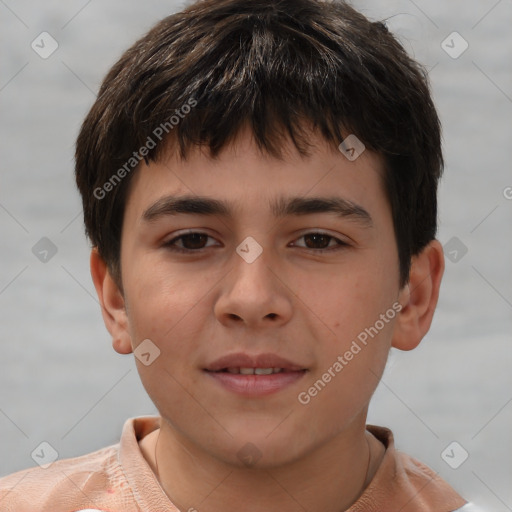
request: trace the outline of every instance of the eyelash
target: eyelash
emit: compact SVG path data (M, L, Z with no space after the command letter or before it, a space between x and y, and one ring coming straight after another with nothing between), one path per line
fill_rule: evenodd
M179 247L174 243L189 236L198 235L204 235L209 238L213 238L205 233L197 231L198 232L192 231L178 236L163 244L163 246L175 252L183 253L187 254L200 253L209 248L207 247L196 249L187 249ZM298 240L307 236L316 235L324 236L337 242L337 245L326 249L317 249L305 247L300 248L312 250L315 253L326 253L336 251L348 247L349 244L327 233L322 232L312 231L302 235L296 240Z

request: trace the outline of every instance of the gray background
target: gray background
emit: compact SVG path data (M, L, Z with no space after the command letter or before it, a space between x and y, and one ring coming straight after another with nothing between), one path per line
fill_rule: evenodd
M0 0L0 141L1 149L0 214L0 476L35 464L30 453L43 441L49 442L63 458L79 455L118 441L123 421L130 416L157 413L139 382L132 357L115 354L102 321L88 267L89 247L83 235L80 200L73 181L73 144L82 119L93 102L102 77L124 49L162 17L179 9L182 3L158 1L28 1ZM409 353L393 352L371 408L369 422L392 427L399 447L428 464L465 496L496 512L512 510L512 378L511 374L512 276L511 196L512 128L512 0L353 1L370 18L388 18L388 26L398 35L407 49L429 68L433 91L444 126L446 173L440 189L440 241L452 251L459 243L458 262L448 261L439 305L432 329L418 349ZM31 42L45 30L57 40L60 47L46 60L31 49ZM458 469L452 469L441 457L442 451L456 440L470 456ZM455 60L442 49L442 41L457 30L470 46ZM57 253L45 263L36 258L31 249L44 236L56 245ZM458 50L460 43L449 38L446 43ZM453 460L458 461L462 448L455 449ZM468 252L461 257L462 243Z

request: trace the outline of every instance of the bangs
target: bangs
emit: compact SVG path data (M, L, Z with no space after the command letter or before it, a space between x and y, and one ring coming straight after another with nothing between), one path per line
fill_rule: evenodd
M149 137L155 141L155 147L148 149L147 160L158 160L166 144L159 143L163 140L177 142L181 157L185 159L192 146L206 145L214 157L235 138L244 126L250 126L259 148L276 157L281 157L284 138L290 137L300 154L308 155L308 132L303 129L305 123L316 129L329 142L338 146L344 138L343 134L354 133L368 148L391 153L401 145L396 139L397 128L393 124L404 110L403 103L396 100L389 67L398 65L373 54L371 47L361 48L350 38L343 39L339 34L343 27L333 19L331 28L315 24L304 26L281 11L269 12L268 7L260 13L254 11L254 3L249 2L252 14L216 12L219 20L208 32L202 26L194 27L193 10L187 13L187 31L180 30L180 23L172 23L172 15L150 37L160 39L160 45L145 50L141 41L130 52L134 54L144 54L144 61L136 60L129 66L121 65L104 90L99 92L109 106L105 114L110 120L109 140L118 141L117 154L129 154L144 146ZM382 24L366 25L369 37L376 39L388 33ZM114 95L111 80L123 85L124 91L116 90ZM198 43L190 50L190 30ZM388 119L388 129L382 130L382 118ZM119 98L123 98L123 105L115 105ZM378 110L379 117L371 115Z

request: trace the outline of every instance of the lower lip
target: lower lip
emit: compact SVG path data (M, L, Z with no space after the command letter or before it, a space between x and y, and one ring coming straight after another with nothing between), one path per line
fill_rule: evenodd
M226 372L215 372L205 371L209 376L214 379L226 389L239 395L255 397L268 395L282 390L293 384L302 378L305 374L306 370L301 371L283 372L267 375L252 375L234 374Z

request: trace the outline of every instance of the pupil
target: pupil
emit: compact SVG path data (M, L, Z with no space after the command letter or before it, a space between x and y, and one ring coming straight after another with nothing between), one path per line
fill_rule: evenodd
M328 246L328 244L329 236L321 234L313 234L311 235L307 235L306 238L306 244L309 248L310 246L311 245L307 243L307 240L313 240L313 245L316 243L323 242L328 242L320 245L322 245L323 246L320 248L324 248Z
M184 245L189 247L186 247L190 249L197 248L201 248L205 241L206 235L201 234L197 233L193 233L195 234L186 235L184 239L183 240ZM184 242L189 242L191 241L193 243L186 243Z

